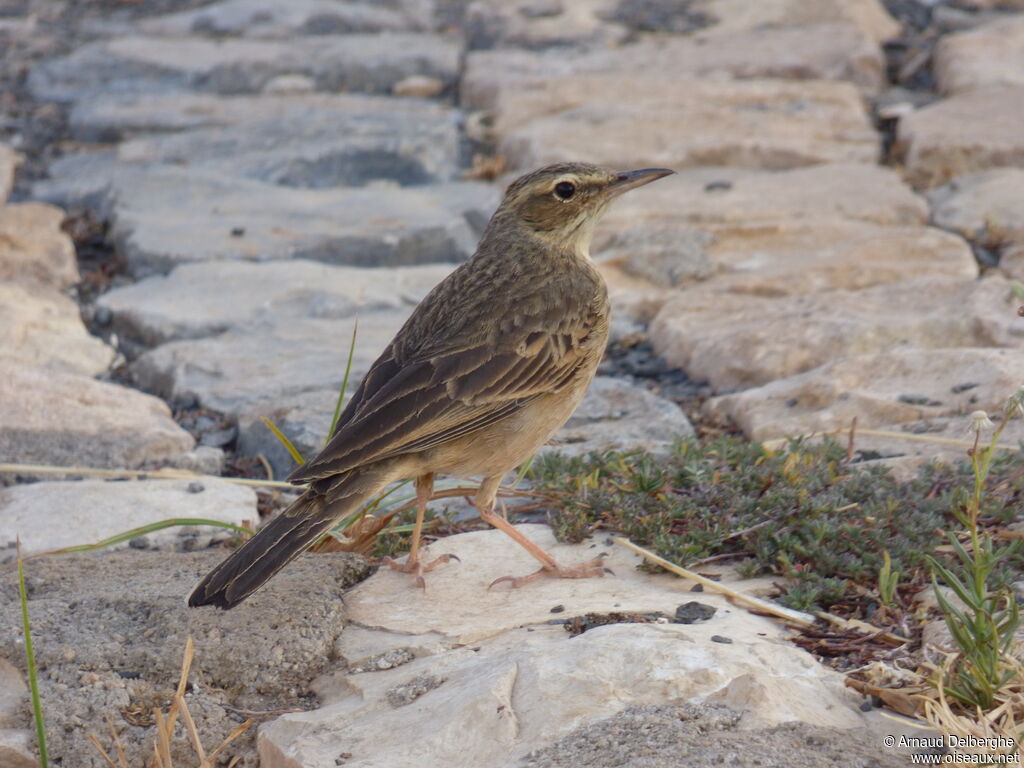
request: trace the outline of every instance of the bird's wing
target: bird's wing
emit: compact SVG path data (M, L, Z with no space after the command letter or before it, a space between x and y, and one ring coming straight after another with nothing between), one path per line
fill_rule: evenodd
M551 307L533 317L518 317L516 332L502 334L501 338L478 337L456 347L444 346L427 355L402 360L397 339L371 368L346 409L330 442L314 460L298 468L288 479L293 482L307 482L329 477L372 461L431 448L486 427L509 416L540 395L558 391L570 383L586 363L588 342L601 314L595 306L585 306L582 312L560 317L548 331L542 326L551 322Z

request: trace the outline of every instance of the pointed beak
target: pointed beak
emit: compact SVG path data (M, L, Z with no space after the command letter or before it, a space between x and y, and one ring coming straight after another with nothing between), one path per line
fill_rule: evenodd
M619 173L617 177L606 189L606 193L609 198L614 198L628 191L675 173L673 170L661 168L650 168L628 171Z

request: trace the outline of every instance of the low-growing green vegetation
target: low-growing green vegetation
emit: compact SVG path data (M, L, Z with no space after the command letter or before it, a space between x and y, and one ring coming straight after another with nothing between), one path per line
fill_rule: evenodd
M945 542L944 530L960 527L951 510L963 498L955 489L974 486L970 466L926 465L912 482L900 482L883 467L847 462L847 449L832 440L812 443L791 442L785 450L772 451L757 443L733 437L721 437L701 444L693 440L681 441L672 455L660 459L641 452L612 452L572 458L550 453L536 460L529 475L535 489L549 497L549 517L558 538L575 542L598 530L616 531L669 560L692 568L709 559L734 559L742 576L773 574L791 579L781 600L791 607L804 610L829 607L855 586L877 593L880 576L885 576L885 598L892 601L903 586L918 590L930 580L927 557ZM992 525L1012 520L1019 509L1024 487L1019 455L1004 454L993 459L988 492L981 502L980 519ZM1016 546L1001 561L996 576L1005 583L1023 562ZM898 574L902 583L892 584L892 574Z

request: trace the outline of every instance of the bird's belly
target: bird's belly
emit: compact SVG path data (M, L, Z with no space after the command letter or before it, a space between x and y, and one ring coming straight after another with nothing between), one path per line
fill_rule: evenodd
M530 403L519 412L488 427L435 449L427 461L433 471L464 477L502 475L529 459L568 420L585 393L589 379L572 390L546 395Z

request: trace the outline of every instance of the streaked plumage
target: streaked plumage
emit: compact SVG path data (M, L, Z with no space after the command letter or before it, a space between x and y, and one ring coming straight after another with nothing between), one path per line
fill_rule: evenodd
M576 162L543 168L514 181L488 226L475 254L429 293L371 368L344 410L329 443L316 458L295 470L289 481L310 484L306 493L206 576L190 596L188 604L232 607L253 592L294 557L392 481L417 477L422 502L407 571L420 574L431 568L418 563L419 526L434 473L485 477L476 501L483 518L515 537L551 572L564 576L600 575L595 567L577 574L562 568L492 513L495 492L504 474L524 461L566 421L583 396L601 358L607 340L609 313L606 285L588 257L590 234L599 216L615 194L671 173L658 169L621 174Z

